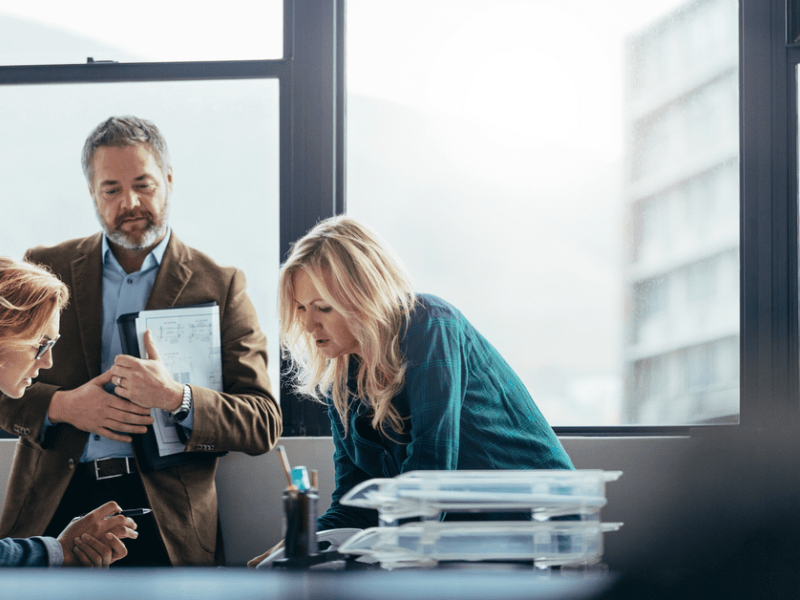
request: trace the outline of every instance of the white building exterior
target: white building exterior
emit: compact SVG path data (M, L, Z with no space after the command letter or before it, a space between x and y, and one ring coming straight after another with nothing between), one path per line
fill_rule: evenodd
M624 164L625 198L627 218L625 264L625 389L623 420L630 423L664 425L737 420L739 411L739 228L738 3L734 0L693 0L630 38L626 45L626 116L627 154Z

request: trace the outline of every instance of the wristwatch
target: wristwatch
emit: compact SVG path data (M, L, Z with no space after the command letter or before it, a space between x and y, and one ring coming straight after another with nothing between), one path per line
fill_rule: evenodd
M174 411L170 412L170 418L172 422L178 424L185 420L189 415L192 405L192 394L190 386L188 384L184 384L183 391L183 397L181 405Z

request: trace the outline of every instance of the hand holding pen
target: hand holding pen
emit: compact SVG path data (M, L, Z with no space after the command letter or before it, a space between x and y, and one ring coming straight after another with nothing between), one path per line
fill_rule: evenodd
M136 531L137 525L132 519L121 514L121 507L114 501L105 504L86 514L74 519L57 538L63 548L63 566L75 566L79 565L105 567L127 555L127 550L121 540L125 538L135 539L138 535Z
M138 508L134 509L119 510L106 515L104 518L106 520L116 516L131 517L136 517L146 515L152 512L152 510L148 508ZM79 516L74 518L73 522L83 518L88 514L83 514Z

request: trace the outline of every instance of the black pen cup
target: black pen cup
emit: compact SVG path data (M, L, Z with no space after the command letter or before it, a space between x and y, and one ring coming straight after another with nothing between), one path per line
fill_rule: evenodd
M284 539L285 548L284 555L287 559L296 558L302 558L317 554L316 528L318 493L316 489L301 490L297 489L286 489L283 493L284 515Z

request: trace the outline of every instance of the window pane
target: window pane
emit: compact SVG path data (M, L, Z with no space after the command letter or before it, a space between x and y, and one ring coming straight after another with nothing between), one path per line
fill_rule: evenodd
M4 210L0 254L20 259L27 248L93 234L100 228L81 168L80 157L84 141L93 128L108 116L131 114L149 119L157 125L167 139L173 164L174 188L171 198L170 222L174 233L185 243L209 255L220 264L236 266L245 272L249 293L269 342L270 376L277 390L278 370L277 320L275 305L279 250L278 227L279 201L278 82L274 80L64 85L56 86L0 86L0 162L3 166L3 183L0 200Z
M521 377L553 425L682 424L739 420L738 118L738 4L736 0L651 1L431 0L374 3L368 0L348 0L348 213L376 227L404 260L418 291L437 294L456 305L506 358Z
M30 0L25 2L5 2L0 9L0 65L67 64L85 64L88 58L126 62L203 61L266 59L280 58L283 54L283 0L232 0L224 2L177 0L140 0L134 4L109 2L105 0L83 0L77 3L58 0Z

